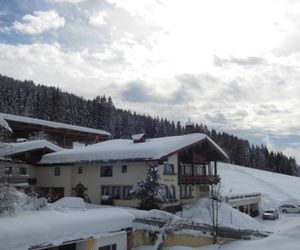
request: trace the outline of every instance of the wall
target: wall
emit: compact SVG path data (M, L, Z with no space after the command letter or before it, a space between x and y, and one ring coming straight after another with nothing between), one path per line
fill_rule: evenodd
M35 175L37 179L37 187L63 187L64 189L64 195L67 196L71 196L72 190L72 179L71 181L72 175L72 170L73 166L60 166L60 176L55 176L54 174L55 168L54 166L48 167L40 166L35 168Z
M188 234L177 234L169 233L164 237L163 247L181 246L192 247L198 247L210 245L213 243L213 239L210 237ZM153 239L154 232L149 232L142 230L134 230L128 237L128 249L137 248L144 245L152 245L155 243L155 239ZM232 241L233 240L221 239L222 243L225 244Z
M119 231L121 232L109 233L105 233L97 239L91 239L85 240L75 243L64 245L66 248L66 246L70 247L67 249L82 250L98 250L99 247L116 244L116 249L119 250L127 250L127 232L125 231ZM56 247L51 247L44 250L56 250L64 248L62 246L58 246Z
M101 185L132 185L135 189L138 181L145 177L147 170L147 166L144 162L138 163L134 162L132 163L124 163L90 164L79 164L74 166L72 182L73 187L80 183L84 185L87 189L86 192L88 196L92 203L99 204L101 195ZM100 177L100 166L111 165L113 166L113 177ZM116 205L126 205L135 206L138 204L137 201L123 200L116 200ZM122 165L127 165L127 173L122 173ZM83 166L83 170L82 174L78 174L78 168Z
M74 189L78 184L82 184L86 188L85 193L91 202L95 204L100 204L101 191L101 187L108 185L133 186L134 189L137 188L137 182L145 177L149 166L144 162L119 162L115 163L100 163L78 164L71 166L61 166L61 176L54 176L54 166L43 166L35 168L35 173L37 180L37 187L64 187L65 191L65 196L76 196ZM175 199L165 204L165 207L178 206L182 203L184 204L196 201L199 197L199 185L192 185L192 192L193 198L181 199L180 196L180 187L178 184L178 154L173 154L167 160L167 162L174 165L174 174L164 174L164 165L159 165L160 183L168 186L171 192L171 187L174 186L176 195ZM125 206L138 207L139 201L135 199L131 200L114 200L114 205L121 206ZM101 166L113 166L113 177L101 177L100 172ZM127 165L127 173L122 173L122 165ZM82 174L78 173L78 168L82 166Z
M165 238L163 245L165 247L180 246L193 247L197 247L210 245L213 243L213 239L211 238L204 237L184 234L168 234Z

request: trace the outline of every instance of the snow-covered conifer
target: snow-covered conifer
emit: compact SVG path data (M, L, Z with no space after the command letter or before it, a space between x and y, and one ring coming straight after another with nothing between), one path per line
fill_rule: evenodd
M15 207L17 198L15 189L10 185L9 184L4 182L0 182L0 214L7 212L10 214L11 214L15 211Z
M140 199L140 208L143 209L147 210L154 209L159 209L161 204L164 203L167 199L166 194L166 190L164 186L158 182L159 176L158 171L158 167L149 167L145 178L141 180L137 183L138 187L136 191L134 192L134 196L139 199Z

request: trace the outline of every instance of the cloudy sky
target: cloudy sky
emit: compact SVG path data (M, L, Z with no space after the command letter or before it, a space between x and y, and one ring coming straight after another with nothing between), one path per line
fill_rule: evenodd
M185 0L48 0L0 0L0 73L20 79L31 79L38 83L58 86L62 89L89 98L104 94L112 96L114 102L117 107L134 110L139 112L185 122L190 116L193 121L206 124L210 127L249 139L253 143L263 143L273 150L281 150L288 155L295 156L300 163L300 1L292 0Z

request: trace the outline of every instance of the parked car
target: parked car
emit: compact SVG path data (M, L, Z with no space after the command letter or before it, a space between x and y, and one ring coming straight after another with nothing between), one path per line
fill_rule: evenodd
M264 211L263 216L262 215L263 220L270 219L270 220L274 220L279 218L279 213L278 209L268 209Z
M285 203L287 204L282 204L279 208L280 212L285 213L300 213L300 207L297 205L289 203Z

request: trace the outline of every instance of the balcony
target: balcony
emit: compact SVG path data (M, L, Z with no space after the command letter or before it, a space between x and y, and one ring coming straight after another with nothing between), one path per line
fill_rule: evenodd
M216 184L220 181L220 177L217 175L218 176L213 175L203 176L197 176L181 175L179 180L180 184L192 184L205 185Z

